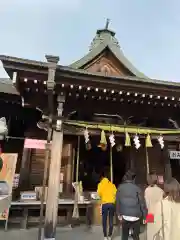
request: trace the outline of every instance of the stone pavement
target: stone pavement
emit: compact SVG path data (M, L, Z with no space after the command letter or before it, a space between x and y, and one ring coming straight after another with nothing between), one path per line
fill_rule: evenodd
M59 228L57 229L57 233L56 240L60 239L73 240L81 240L79 239L88 240L103 240L102 231L103 230L99 227L94 227L91 231L86 229L84 226L80 226L82 227L77 227L72 229L67 227L68 228ZM24 240L22 239L29 240L37 240L38 233L38 229L36 228L31 228L33 229L23 230L18 230L20 229L13 230L9 230L6 232L1 229L0 232L0 239L9 240ZM116 240L120 239L120 232L116 230L115 231L114 238L112 239ZM140 239L143 240L145 240L145 236L142 235Z

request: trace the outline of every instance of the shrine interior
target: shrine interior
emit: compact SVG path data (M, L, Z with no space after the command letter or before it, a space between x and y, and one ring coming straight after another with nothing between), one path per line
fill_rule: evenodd
M106 150L102 150L99 146L100 141L100 137L94 136L91 139L91 149L87 151L85 144L84 139L82 136L80 143L80 161L79 174L79 178L82 182L84 191L96 191L97 189L97 184L98 184L103 173L107 174L110 179L110 146L109 142ZM125 173L128 160L122 145L118 143L117 148L115 145L112 150L112 154L113 176L113 181L116 186L118 186L122 180L122 176L123 177Z

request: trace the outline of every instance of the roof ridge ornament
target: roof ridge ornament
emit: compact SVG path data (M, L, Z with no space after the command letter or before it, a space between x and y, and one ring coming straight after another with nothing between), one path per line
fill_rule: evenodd
M110 19L108 18L107 17L106 22L105 29L108 30L109 24L110 23Z

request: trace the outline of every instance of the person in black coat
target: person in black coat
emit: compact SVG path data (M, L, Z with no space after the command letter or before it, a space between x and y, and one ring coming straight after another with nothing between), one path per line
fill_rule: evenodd
M136 174L131 171L128 171L123 178L123 183L119 185L116 196L116 209L117 215L119 220L122 221L122 240L128 240L129 235L129 231L131 228L133 232L133 236L132 236L134 240L139 240L140 230L141 219L146 220L147 212L147 208L146 206L145 199L140 188L135 184L135 180Z

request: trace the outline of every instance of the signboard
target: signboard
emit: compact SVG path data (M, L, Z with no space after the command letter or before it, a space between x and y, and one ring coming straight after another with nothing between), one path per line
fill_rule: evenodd
M0 172L0 181L1 195L4 194L5 194L10 197L12 193L13 180L14 178L15 171L17 159L18 154L4 153L0 155L0 158L2 162L2 168ZM8 216L9 208L1 212L0 213L0 220L7 220ZM0 200L1 202L1 198Z
M169 155L170 159L180 159L180 151L169 151Z
M47 141L45 140L31 139L25 139L24 146L24 148L35 149L45 149L46 147L46 145Z

